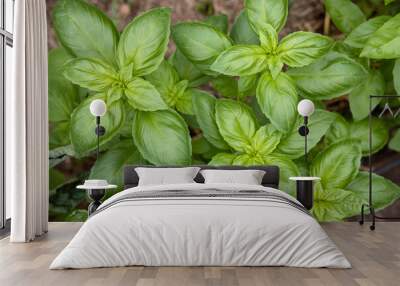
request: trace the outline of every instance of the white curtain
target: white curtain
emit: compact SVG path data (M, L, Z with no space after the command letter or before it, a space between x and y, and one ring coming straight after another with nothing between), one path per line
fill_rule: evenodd
M48 118L47 103L48 99L47 80L47 38L46 5L45 0L17 0L15 4L14 56L15 62L13 77L13 93L6 98L6 187L11 189L11 233L10 242L26 242L30 241L46 232L48 228Z

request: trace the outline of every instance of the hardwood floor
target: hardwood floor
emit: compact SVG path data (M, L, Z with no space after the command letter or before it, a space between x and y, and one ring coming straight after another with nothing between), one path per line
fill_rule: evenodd
M48 266L54 258L74 235L81 225L80 223L51 223L49 234L29 244L10 244L7 237L0 241L0 286L39 285L69 286L82 285L125 285L148 286L179 286L183 285L198 286L211 286L222 285L226 286L303 285L344 285L348 286L357 285L365 286L376 285L388 286L400 284L400 222L384 222L378 223L376 232L369 231L368 225L360 226L356 223L337 223L323 224L324 228L351 262L354 268L348 270L336 269L312 269L277 267L134 267L79 270L48 270Z

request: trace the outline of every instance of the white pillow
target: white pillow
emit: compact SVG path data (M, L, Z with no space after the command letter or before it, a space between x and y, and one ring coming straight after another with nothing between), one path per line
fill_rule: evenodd
M266 172L261 170L225 170L207 169L200 172L204 178L205 184L220 183L246 184L249 185L261 185L264 176Z
M198 173L200 169L199 167L193 167L171 168L156 168L137 167L135 170L139 177L138 186L155 185L176 184L195 183L194 179Z

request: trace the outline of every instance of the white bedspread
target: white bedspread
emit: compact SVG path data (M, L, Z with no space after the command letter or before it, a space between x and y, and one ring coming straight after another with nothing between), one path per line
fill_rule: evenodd
M123 201L109 207L88 219L68 245L51 264L50 269L108 267L133 265L160 266L278 266L351 268L350 264L341 252L330 239L321 227L312 217L290 205L260 199L228 198L187 198L183 199L171 198ZM108 199L101 207L131 192L155 190L202 190L206 189L231 190L261 190L282 195L294 199L278 190L254 185L187 184L175 185L138 187L126 190Z

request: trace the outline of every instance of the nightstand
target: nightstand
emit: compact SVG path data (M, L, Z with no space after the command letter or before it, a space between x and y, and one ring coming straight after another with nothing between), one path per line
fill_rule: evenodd
M117 186L115 185L110 185L104 180L86 180L84 185L81 185L77 186L77 189L85 189L87 193L87 194L92 200L92 201L88 207L88 214L89 216L97 210L97 208L102 204L101 200L104 196L107 190L109 190L117 188Z
M319 181L321 179L318 177L290 177L289 179L293 181L296 181L296 197L299 202L303 204L303 205L306 209L311 210L313 206L313 185L315 181Z

